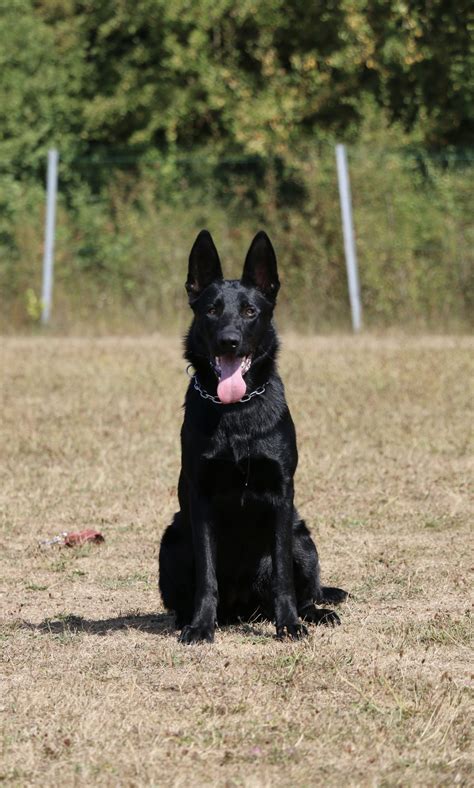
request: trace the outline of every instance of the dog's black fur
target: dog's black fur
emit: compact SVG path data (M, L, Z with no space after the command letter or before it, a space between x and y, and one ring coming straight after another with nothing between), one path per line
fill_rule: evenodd
M345 590L321 586L317 548L293 504L293 479L297 463L296 434L276 365L278 342L272 319L279 284L275 254L268 236L260 231L251 244L240 281L223 280L219 257L209 232L200 232L190 254L187 288L194 318L185 342L185 356L194 367L200 388L216 397L218 379L212 363L217 355L253 357L245 379L248 394L265 385L264 393L244 402L223 405L204 398L191 382L187 392L182 433L182 467L179 482L179 510L163 537L160 550L160 588L165 607L175 612L181 643L213 642L216 624L262 616L275 621L277 637L298 638L308 633L302 622L340 624L336 612L315 607L315 603L339 603L347 597Z

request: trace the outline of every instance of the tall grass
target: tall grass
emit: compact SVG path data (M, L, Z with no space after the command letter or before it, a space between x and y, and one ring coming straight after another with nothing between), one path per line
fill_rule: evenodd
M60 330L120 331L181 328L188 317L183 285L189 249L198 229L208 226L217 242L226 275L238 276L252 235L263 226L271 236L278 254L282 283L278 322L300 330L328 330L349 327L349 311L335 167L332 147L287 162L233 159L222 161L197 156L126 168L121 162L77 162L78 181L64 183L59 196L55 265L53 328ZM473 288L474 236L470 215L472 167L468 162L453 161L359 146L349 150L355 224L365 325L464 330L470 323L474 298ZM42 187L5 178L0 183L0 201L5 209L0 224L0 328L4 331L33 327L39 322L44 198Z

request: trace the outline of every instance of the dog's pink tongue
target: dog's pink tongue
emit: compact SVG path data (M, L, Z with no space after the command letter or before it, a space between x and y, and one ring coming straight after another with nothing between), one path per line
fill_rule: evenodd
M219 361L221 372L220 381L217 388L217 394L222 403L229 404L239 401L244 395L246 391L246 385L243 379L241 368L242 362L242 358L226 356L220 356Z

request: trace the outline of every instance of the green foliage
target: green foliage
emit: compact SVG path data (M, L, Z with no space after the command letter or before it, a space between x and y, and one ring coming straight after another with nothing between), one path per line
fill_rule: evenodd
M26 315L34 322L38 322L41 316L42 306L41 301L35 292L32 288L27 288L25 295L25 301Z
M189 2L185 0L138 0L134 3L97 2L38 2L39 16L53 34L58 48L71 40L89 67L82 70L82 138L89 146L120 145L138 152L152 145L164 151L212 144L215 150L244 153L286 153L303 134L347 129L358 116L357 104L363 89L356 76L364 48L343 2L289 3L278 0L246 0L238 5L230 0Z
M401 120L409 130L416 127L419 138L435 144L469 144L473 118L472 53L467 1L455 6L441 0L428 4L417 1L316 0L310 4L299 0L209 0L136 0L132 3L108 0L12 0L0 9L0 154L5 167L18 176L38 173L46 148L56 141L67 164L62 177L72 177L72 159L105 151L111 146L137 158L158 150L167 154L205 147L221 155L255 154L287 157L307 139L323 141L336 135L355 140L360 130L368 96L376 100L393 120Z
M472 198L469 182L472 177L472 168L460 167L456 162L451 166L426 156L397 155L383 150L354 149L352 160L352 182L359 257L361 261L361 283L366 311L375 323L411 323L418 320L422 324L443 328L464 321L471 322L474 291L474 260L473 253L474 229L470 220Z
M182 314L182 266L195 230L208 224L225 249L242 256L250 235L262 224L273 234L281 254L285 284L281 312L292 325L314 327L347 322L347 299L332 144L336 137L354 144L351 165L365 313L370 322L464 320L471 306L472 233L469 229L469 175L445 159L439 161L424 153L409 157L411 146L469 145L473 110L471 29L466 1L454 6L440 0L428 4L415 0L316 0L310 4L301 0L174 0L11 0L0 7L0 286L6 324L38 320L43 222L43 181L46 150L54 144L60 149L60 183L54 313L58 321L67 324L72 308L78 317L131 313L151 316L155 310L166 323ZM403 154L388 156L392 147Z
M13 0L9 3L2 3L0 10L0 154L3 169L21 178L41 175L47 150L55 142L60 142L62 155L69 157L80 147L80 95L85 73L81 68L80 53L71 45L60 46L55 36L54 30L36 14L30 0Z
M349 326L349 310L333 147L323 145L317 153L309 150L304 158L258 160L230 158L225 164L219 157L185 157L172 163L147 165L140 174L122 172L95 197L86 186L76 188L67 201L62 196L59 208L55 266L54 325L64 328L91 325L124 330L136 324L153 329L184 327L189 317L183 285L187 257L196 232L207 225L215 236L227 275L238 277L251 236L263 225L271 235L278 253L282 282L279 310L279 323L304 331ZM473 314L473 241L470 214L470 168L388 150L373 145L352 147L349 152L365 326L401 325L440 328L466 328ZM41 208L28 213L19 209L14 220L14 239L20 250L14 267L15 284L2 317L6 325L34 320L37 295L40 291ZM0 286L9 282L14 270L0 263ZM35 229L24 235L24 226Z
M402 121L407 129L412 129L416 123L425 142L436 145L472 145L474 116L474 84L472 78L474 66L474 48L472 44L474 28L474 16L471 3L466 0L453 4L443 0L433 0L429 3L419 0L370 0L366 5L366 18L369 24L372 52L368 66L375 75L374 94L393 119Z

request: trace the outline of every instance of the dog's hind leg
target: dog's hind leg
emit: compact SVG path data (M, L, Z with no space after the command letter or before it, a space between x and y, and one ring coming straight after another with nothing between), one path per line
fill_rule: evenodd
M175 612L177 629L181 629L191 622L193 615L195 587L195 573L191 538L187 538L189 531L185 528L182 515L179 511L174 517L172 523L166 530L162 538L159 555L159 587L164 604L167 609Z
M294 578L297 603L299 615L305 620L315 624L321 624L336 625L340 623L339 617L334 611L322 608L316 608L314 604L338 604L346 598L347 593L341 589L321 586L320 579L320 570L319 559L316 547L307 527L295 512L293 532Z

